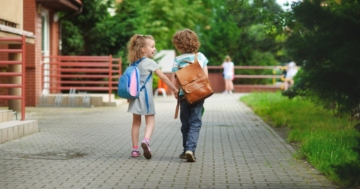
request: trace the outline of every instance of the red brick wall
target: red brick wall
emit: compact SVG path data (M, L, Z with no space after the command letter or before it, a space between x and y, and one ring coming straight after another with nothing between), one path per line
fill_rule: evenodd
M38 97L40 93L40 81L41 59L41 33L42 35L41 28L41 13L38 12L37 7L35 0L24 0L24 30L32 32L35 34L35 44L27 44L26 47L26 102L26 106L36 106L38 102Z
M33 32L36 35L35 44L28 44L27 47L26 59L27 65L26 75L27 80L26 87L26 106L34 106L38 105L38 96L41 95L42 89L41 77L42 61L42 54L41 50L42 40L42 24L41 13L38 12L35 0L24 0L24 30ZM50 32L50 56L58 55L58 39L59 33L58 28L58 22L54 22L53 19L54 11L49 10ZM41 9L45 9L43 6Z
M52 56L56 56L59 55L58 45L59 37L59 23L54 21L53 19L50 19L50 53ZM50 12L50 18L53 18L54 16L54 12Z
M50 55L53 56L57 56L60 54L59 51L59 22L56 22L52 19L50 19ZM51 12L50 14L50 18L53 18L54 16L54 12ZM54 90L50 90L50 93L55 93L58 91ZM50 60L52 62L56 61L55 57ZM52 68L57 67L54 65L52 66L49 67ZM54 84L51 84L50 87L53 87ZM54 78L49 78L52 79L56 79ZM53 72L50 74L54 74Z
M23 22L24 24L23 29L34 33L36 38L35 39L35 45L33 44L27 44L26 47L26 67L29 68L35 68L35 46L39 44L40 44L40 51L41 49L41 39L41 21L39 24L40 26L36 27L37 26L36 22L39 16L41 18L37 10L35 0L23 0L23 4L24 8L23 7L24 14L23 12L24 18ZM36 35L39 34L40 34L40 35Z
M26 76L27 80L26 87L26 106L34 106L38 105L38 98L41 94L42 90L41 76L42 66L42 54L41 50L42 40L42 26L41 13L38 12L35 0L24 0L24 24L24 30L30 31L34 33L36 37L35 41L35 45L31 44L27 45L27 54L26 52L27 65ZM50 56L58 55L58 47L59 31L58 22L54 22L53 18L54 16L54 11L49 10L50 32ZM42 9L46 9L43 6Z

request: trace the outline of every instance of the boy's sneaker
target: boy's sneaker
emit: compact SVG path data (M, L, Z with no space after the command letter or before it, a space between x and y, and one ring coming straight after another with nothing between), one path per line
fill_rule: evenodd
M133 150L131 153L131 157L139 157L141 155L140 151L136 150Z
M152 155L150 149L149 144L147 140L143 140L141 144L142 149L143 147L144 153L144 157L147 159L151 159Z
M189 150L185 152L185 157L186 155L187 162L196 162L196 159L192 151Z
M186 154L185 156L185 152L184 152L180 154L179 157L179 158L183 159L187 159Z

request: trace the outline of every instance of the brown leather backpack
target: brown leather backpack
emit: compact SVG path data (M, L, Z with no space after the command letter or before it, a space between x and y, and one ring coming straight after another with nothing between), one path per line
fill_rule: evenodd
M207 76L205 74L203 69L200 65L198 61L198 55L196 52L194 62L186 61L190 64L178 70L175 74L176 79L184 93L185 98L189 104L193 104L203 100L209 97L214 93L210 83ZM175 115L175 120L177 117L179 106L179 101L182 99L178 99L178 102Z

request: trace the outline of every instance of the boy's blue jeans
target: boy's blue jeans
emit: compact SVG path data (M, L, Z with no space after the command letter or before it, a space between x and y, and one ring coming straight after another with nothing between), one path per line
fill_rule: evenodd
M202 123L202 109L204 102L204 101L199 102L191 105L184 99L180 101L180 119L182 124L181 129L181 130L183 137L183 141L184 153L188 150L195 152L196 149ZM181 99L182 97L183 96L178 97Z

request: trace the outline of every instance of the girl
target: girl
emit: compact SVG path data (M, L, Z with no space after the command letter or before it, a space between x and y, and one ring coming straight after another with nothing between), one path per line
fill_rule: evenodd
M146 159L151 159L152 155L150 150L149 143L152 133L154 129L155 118L154 117L155 113L155 109L154 105L152 87L153 79L151 75L151 77L146 84L147 94L146 94L145 90L142 90L138 98L130 101L129 102L128 112L133 113L133 119L131 135L132 135L132 141L133 149L131 153L131 157L139 157L141 154L138 147L140 124L141 126L141 115L145 115L145 124L146 122L145 135L143 141L141 142L141 146L143 149L143 154ZM128 60L132 63L142 58L145 58L138 64L138 68L140 73L140 81L141 87L145 82L146 78L148 77L151 72L155 72L163 82L167 84L175 94L175 98L177 98L178 89L176 88L168 78L160 69L157 63L152 59L156 51L155 45L155 41L153 37L149 35L143 35L135 34L130 40L128 44ZM148 95L148 106L147 108L145 96Z
M189 162L196 162L195 153L202 123L201 117L204 101L199 102L191 105L183 98L184 93L180 89L179 98L181 99L180 104L180 119L182 124L181 129L182 134L183 138L183 151L180 155L180 158L185 159ZM172 70L174 72L178 71L178 69L184 67L188 64L185 60L189 61L194 62L196 52L198 55L198 61L204 70L206 76L208 77L208 72L207 65L208 61L206 57L201 53L197 52L200 47L200 43L196 34L192 30L186 29L181 31L176 32L173 37L172 42L177 50L182 54L174 58L175 59Z
M286 74L284 84L284 90L288 90L289 86L290 87L294 84L294 80L293 79L296 74L297 74L298 70L297 65L296 67L295 61L294 63L293 61L289 63L286 68Z
M224 62L222 64L223 69L224 67L223 75L225 83L225 91L222 93L227 94L232 94L233 87L233 83L232 81L234 77L234 64L231 60L230 56L227 55L225 58Z

